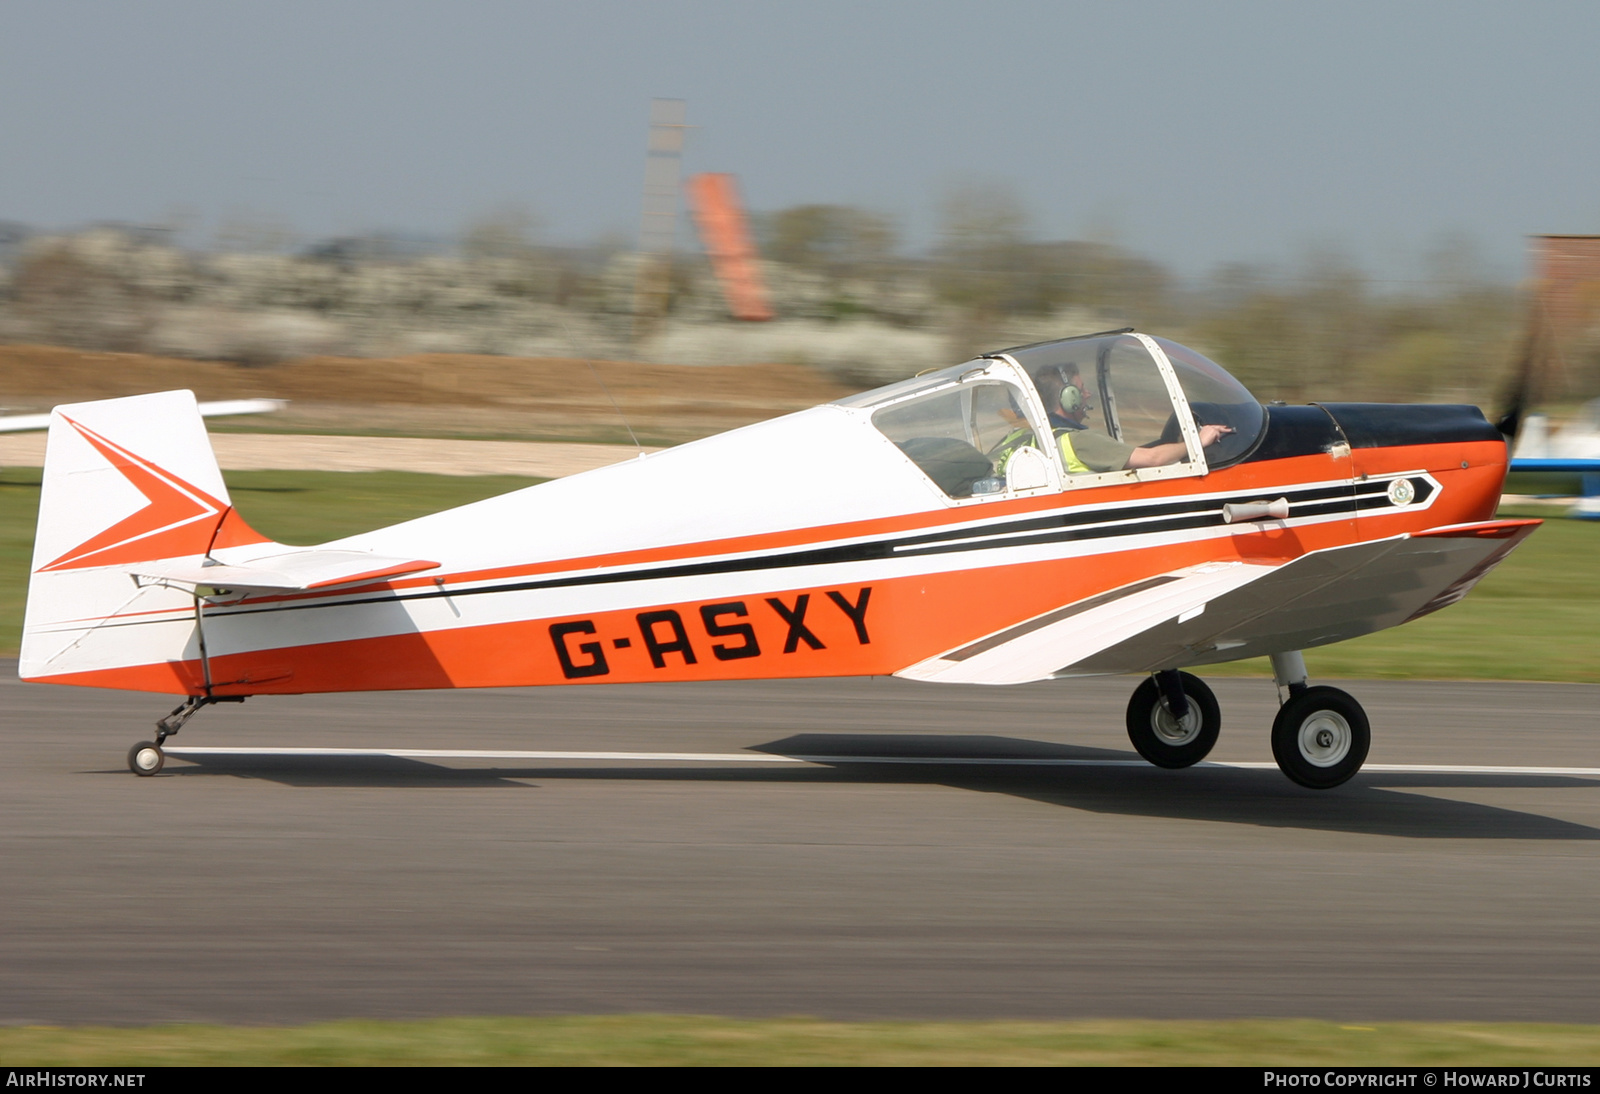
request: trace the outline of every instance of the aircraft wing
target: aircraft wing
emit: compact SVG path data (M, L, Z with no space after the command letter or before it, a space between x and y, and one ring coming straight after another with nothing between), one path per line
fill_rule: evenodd
M287 400L264 398L214 401L199 403L198 408L201 416L210 417L272 412L280 409L287 404ZM0 416L0 433L47 430L50 426L51 413Z
M1536 521L1492 521L1316 551L1284 564L1244 562L1212 563L1160 575L1082 600L905 669L896 675L919 680L958 683L1010 684L1066 676L1133 673L1233 660L1337 642L1414 619L1457 601L1540 522Z

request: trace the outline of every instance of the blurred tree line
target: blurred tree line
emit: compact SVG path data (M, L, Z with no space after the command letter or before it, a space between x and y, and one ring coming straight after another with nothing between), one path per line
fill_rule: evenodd
M1187 285L1158 263L1109 242L1039 240L1030 232L1026 212L1014 195L999 187L968 187L951 193L942 205L939 242L921 259L901 256L888 218L840 206L804 206L773 213L761 222L764 255L826 278L836 295L830 311L840 317L872 313L869 294L853 287L910 278L922 283L925 307L918 315L877 314L886 321L938 324L952 343L952 358L1026 341L1127 325L1173 337L1209 354L1242 379L1260 398L1285 400L1464 401L1492 405L1506 382L1526 317L1522 289L1491 280L1469 240L1451 238L1425 257L1423 277L1399 284L1370 281L1350 257L1328 249L1312 251L1289 269L1230 263ZM1568 378L1577 395L1600 393L1600 337L1579 348Z
M287 231L232 228L208 249L184 248L160 230L103 227L69 235L38 235L0 223L0 339L263 362L318 352L373 356L423 351L558 356L588 354L677 360L794 359L874 383L1002 346L1128 325L1177 338L1214 357L1265 399L1449 400L1493 405L1515 355L1524 313L1520 289L1488 278L1468 242L1451 241L1428 257L1426 276L1406 283L1373 282L1347 254L1315 250L1287 269L1233 264L1188 281L1111 241L1042 241L1017 197L1002 186L980 185L953 190L941 204L937 243L920 254L907 253L889 216L852 207L814 203L756 215L754 227L778 318L765 332L734 332L707 261L686 249L675 260L664 322L644 342L630 320L640 259L619 239L580 248L543 243L536 217L507 209L473 221L454 241L368 236L298 244ZM1568 370L1578 396L1600 393L1600 338Z

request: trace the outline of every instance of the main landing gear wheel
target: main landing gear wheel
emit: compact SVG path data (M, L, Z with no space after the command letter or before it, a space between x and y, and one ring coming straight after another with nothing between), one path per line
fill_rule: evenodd
M161 771L164 764L164 753L157 743L145 741L134 744L128 755L128 764L131 771L139 776L152 776Z
M1200 679L1187 673L1178 673L1189 709L1181 719L1174 715L1155 678L1146 678L1132 694L1127 708L1126 725L1130 741L1141 756L1156 766L1172 769L1188 767L1202 760L1214 747L1220 731L1220 708L1210 688Z
M1273 725L1271 739L1274 756L1282 772L1294 782L1312 789L1328 789L1344 783L1361 769L1370 747L1370 726L1364 710L1352 696L1336 687L1318 686L1306 688L1291 696L1281 707Z

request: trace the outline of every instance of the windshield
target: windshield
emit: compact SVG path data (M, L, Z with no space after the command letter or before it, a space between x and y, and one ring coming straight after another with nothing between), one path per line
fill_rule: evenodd
M1213 469L1236 461L1251 451L1266 425L1266 411L1256 398L1242 384L1214 362L1193 350L1167 339L1154 338L1173 366L1198 427L1210 424L1230 427L1233 431L1206 450L1208 464Z

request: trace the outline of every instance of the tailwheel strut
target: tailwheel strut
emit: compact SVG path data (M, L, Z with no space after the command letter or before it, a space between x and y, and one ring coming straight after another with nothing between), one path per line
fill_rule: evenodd
M207 694L189 696L176 708L156 723L157 734L154 741L140 741L131 748L127 758L130 771L141 776L153 776L163 769L165 756L162 747L167 738L175 734L200 710L206 706L218 703L242 703L248 696L216 696Z

